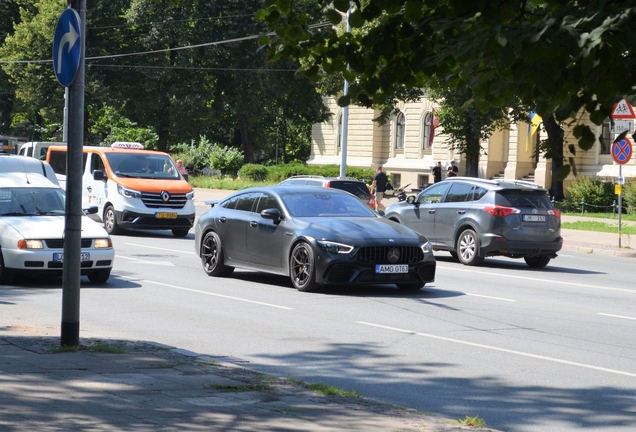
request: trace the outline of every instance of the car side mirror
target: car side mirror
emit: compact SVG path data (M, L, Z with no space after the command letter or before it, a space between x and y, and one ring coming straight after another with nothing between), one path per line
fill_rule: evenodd
M90 207L83 208L84 215L85 214L87 215L92 214L96 214L98 211L98 207L96 206L88 206Z
M414 204L416 201L416 197L411 195L407 197L406 202L409 204Z
M102 181L106 179L108 179L107 178L104 173L103 170L94 170L93 173L93 179L97 181Z
M266 209L262 210L260 214L262 218L267 219L273 220L275 224L277 224L282 220L282 216L279 210L275 208L269 208L271 209Z

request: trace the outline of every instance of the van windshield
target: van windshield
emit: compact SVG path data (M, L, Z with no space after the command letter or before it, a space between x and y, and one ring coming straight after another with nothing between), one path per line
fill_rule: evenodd
M159 179L180 179L179 171L170 157L165 155L157 154L125 153L107 153L106 156L111 168L116 176L125 177Z

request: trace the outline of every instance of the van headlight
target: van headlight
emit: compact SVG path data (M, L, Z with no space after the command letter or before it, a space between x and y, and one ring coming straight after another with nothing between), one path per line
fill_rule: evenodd
M421 246L421 248L425 254L428 254L433 252L433 249L431 243L427 242Z
M186 193L186 199L188 199L192 200L194 197L194 191L190 191L192 192Z
M141 192L126 188L118 184L117 189L119 194L127 198L137 198L141 199L142 195Z

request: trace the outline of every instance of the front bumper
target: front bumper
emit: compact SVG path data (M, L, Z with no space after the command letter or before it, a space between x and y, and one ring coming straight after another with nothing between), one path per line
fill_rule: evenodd
M2 253L6 269L11 271L36 272L54 275L61 274L63 266L63 262L53 260L54 253L63 253L63 250L53 249L13 249L3 248ZM84 275L96 270L112 268L114 261L114 249L110 248L103 249L82 249L81 252L90 254L90 260L80 262L81 274Z
M146 213L142 213L125 210L123 211L116 211L117 224L122 228L129 229L167 230L178 229L189 229L193 226L195 218L195 213L187 214L178 214L176 218L160 218L156 215L160 212Z

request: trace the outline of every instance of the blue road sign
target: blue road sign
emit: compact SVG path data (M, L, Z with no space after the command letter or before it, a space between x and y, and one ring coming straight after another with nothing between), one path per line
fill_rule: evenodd
M624 138L619 141L613 142L611 149L612 157L616 163L622 165L627 163L631 159L632 153L632 145L628 138Z
M81 31L79 14L73 8L68 8L60 15L55 29L53 45L53 63L55 75L61 85L66 86L71 85L77 73L79 67L81 52Z

